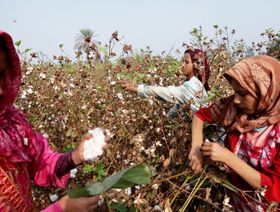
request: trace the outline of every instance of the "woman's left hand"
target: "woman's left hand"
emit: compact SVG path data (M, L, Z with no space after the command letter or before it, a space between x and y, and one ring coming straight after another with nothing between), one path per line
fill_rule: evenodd
M75 165L78 165L85 161L84 156L84 142L87 140L91 139L93 136L93 135L89 133L82 137L82 138L80 143L76 149L72 151L72 158ZM105 141L107 144L103 146L103 149L106 149L110 147L110 144L107 143L110 141L110 136L107 132L107 130L103 130L105 131L103 132L105 136Z
M228 149L221 146L220 144L211 142L204 142L201 147L201 152L202 152L204 156L209 156L212 161L220 162L225 163L227 157L229 153L231 153Z

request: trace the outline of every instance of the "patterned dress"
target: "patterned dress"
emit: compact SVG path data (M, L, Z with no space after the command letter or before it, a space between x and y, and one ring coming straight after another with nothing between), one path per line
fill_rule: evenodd
M239 192L235 193L231 192L231 203L237 211L258 211L262 212L266 210L270 202L275 202L280 203L280 129L280 123L261 128L255 128L254 130L244 133L240 133L236 131L228 134L225 140L225 146L229 149L245 162L258 171L259 171L261 179L261 187L257 190L253 190L247 182L246 182L238 175L233 171L229 171L230 179L231 183L242 190L249 195L244 195L244 193ZM209 108L199 110L196 114L197 117L204 121L213 122Z

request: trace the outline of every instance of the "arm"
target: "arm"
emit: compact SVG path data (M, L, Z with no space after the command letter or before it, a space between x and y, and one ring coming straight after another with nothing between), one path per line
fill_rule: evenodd
M256 189L260 187L261 187L261 177L260 173L245 162L232 152L226 148L221 146L220 144L211 142L204 142L201 148L202 153L203 152L204 156L209 156L212 161L221 162L228 166L230 168L234 171L248 183L252 188Z
M118 82L122 87L124 89L129 92L136 93L140 96L148 98L148 97L153 96L159 99L160 100L166 101L172 103L179 103L181 104L186 103L183 97L182 90L181 86L178 87L174 86L163 87L159 86L150 86L143 84L138 85L134 83L131 81L126 80L122 80Z
M148 86L144 84L140 84L137 89L138 95L144 97L148 98L149 96L153 96L160 100L166 101L172 103L177 103L182 104L186 103L183 97L181 86L175 87L177 86L160 87L162 86Z
M65 187L68 180L70 176L69 171L84 161L83 150L84 152L84 148L83 141L90 139L93 135L88 134L82 138L81 142L76 149L69 153L64 154L53 152L50 148L45 138L41 134L37 133L36 136L38 142L40 142L43 147L41 153L36 157L32 166L35 184L43 186ZM106 137L107 141L110 138ZM107 148L106 146L103 148Z
M66 195L59 200L53 204L49 206L40 212L60 212L67 211L67 212L71 211L75 212L76 211L95 211L95 210L98 206L99 196L88 197L74 198L70 198L70 197Z
M36 135L36 139L42 146L42 151L37 155L32 164L32 169L33 173L34 183L41 186L48 186L61 187L61 188L65 187L68 179L69 179L70 175L70 174L64 172L62 176L57 176L56 171L56 165L59 160L63 155L64 154L57 153L52 151L49 146L46 140L41 134L37 133Z
M201 146L203 142L203 127L204 121L195 115L193 118L192 125L192 139L191 148L190 152L188 156L189 160L190 160L189 165L194 171L196 173L200 172L202 168L204 157L203 159L203 155L200 150Z
M225 148L224 149L224 155L225 153L224 159L225 160L221 161L233 170L247 182L252 188L256 189L260 187L261 187L261 177L260 172L259 172L250 166L236 155L229 150Z
M192 140L191 149L188 157L190 161L189 165L195 172L196 173L200 172L202 168L204 158L202 153L200 150L200 148L203 142L203 126L205 121L209 121L207 122L212 123L214 122L211 116L211 106L207 108L200 108L200 110L196 112L193 118L192 125Z

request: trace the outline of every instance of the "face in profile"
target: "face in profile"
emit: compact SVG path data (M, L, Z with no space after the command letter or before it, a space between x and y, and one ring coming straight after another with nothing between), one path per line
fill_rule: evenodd
M242 87L241 86L236 80L232 79L231 78L230 82L235 92L234 97L234 104L242 111L247 114L253 114L256 112L257 100L255 97Z
M182 63L182 69L183 73L186 77L190 77L193 76L193 66L190 54L188 53L187 52L184 56Z

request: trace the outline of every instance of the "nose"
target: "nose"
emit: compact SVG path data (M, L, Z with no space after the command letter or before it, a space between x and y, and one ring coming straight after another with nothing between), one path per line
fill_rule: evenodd
M233 100L234 104L239 105L241 103L240 98L241 97L237 94L235 94L234 98L234 102Z

